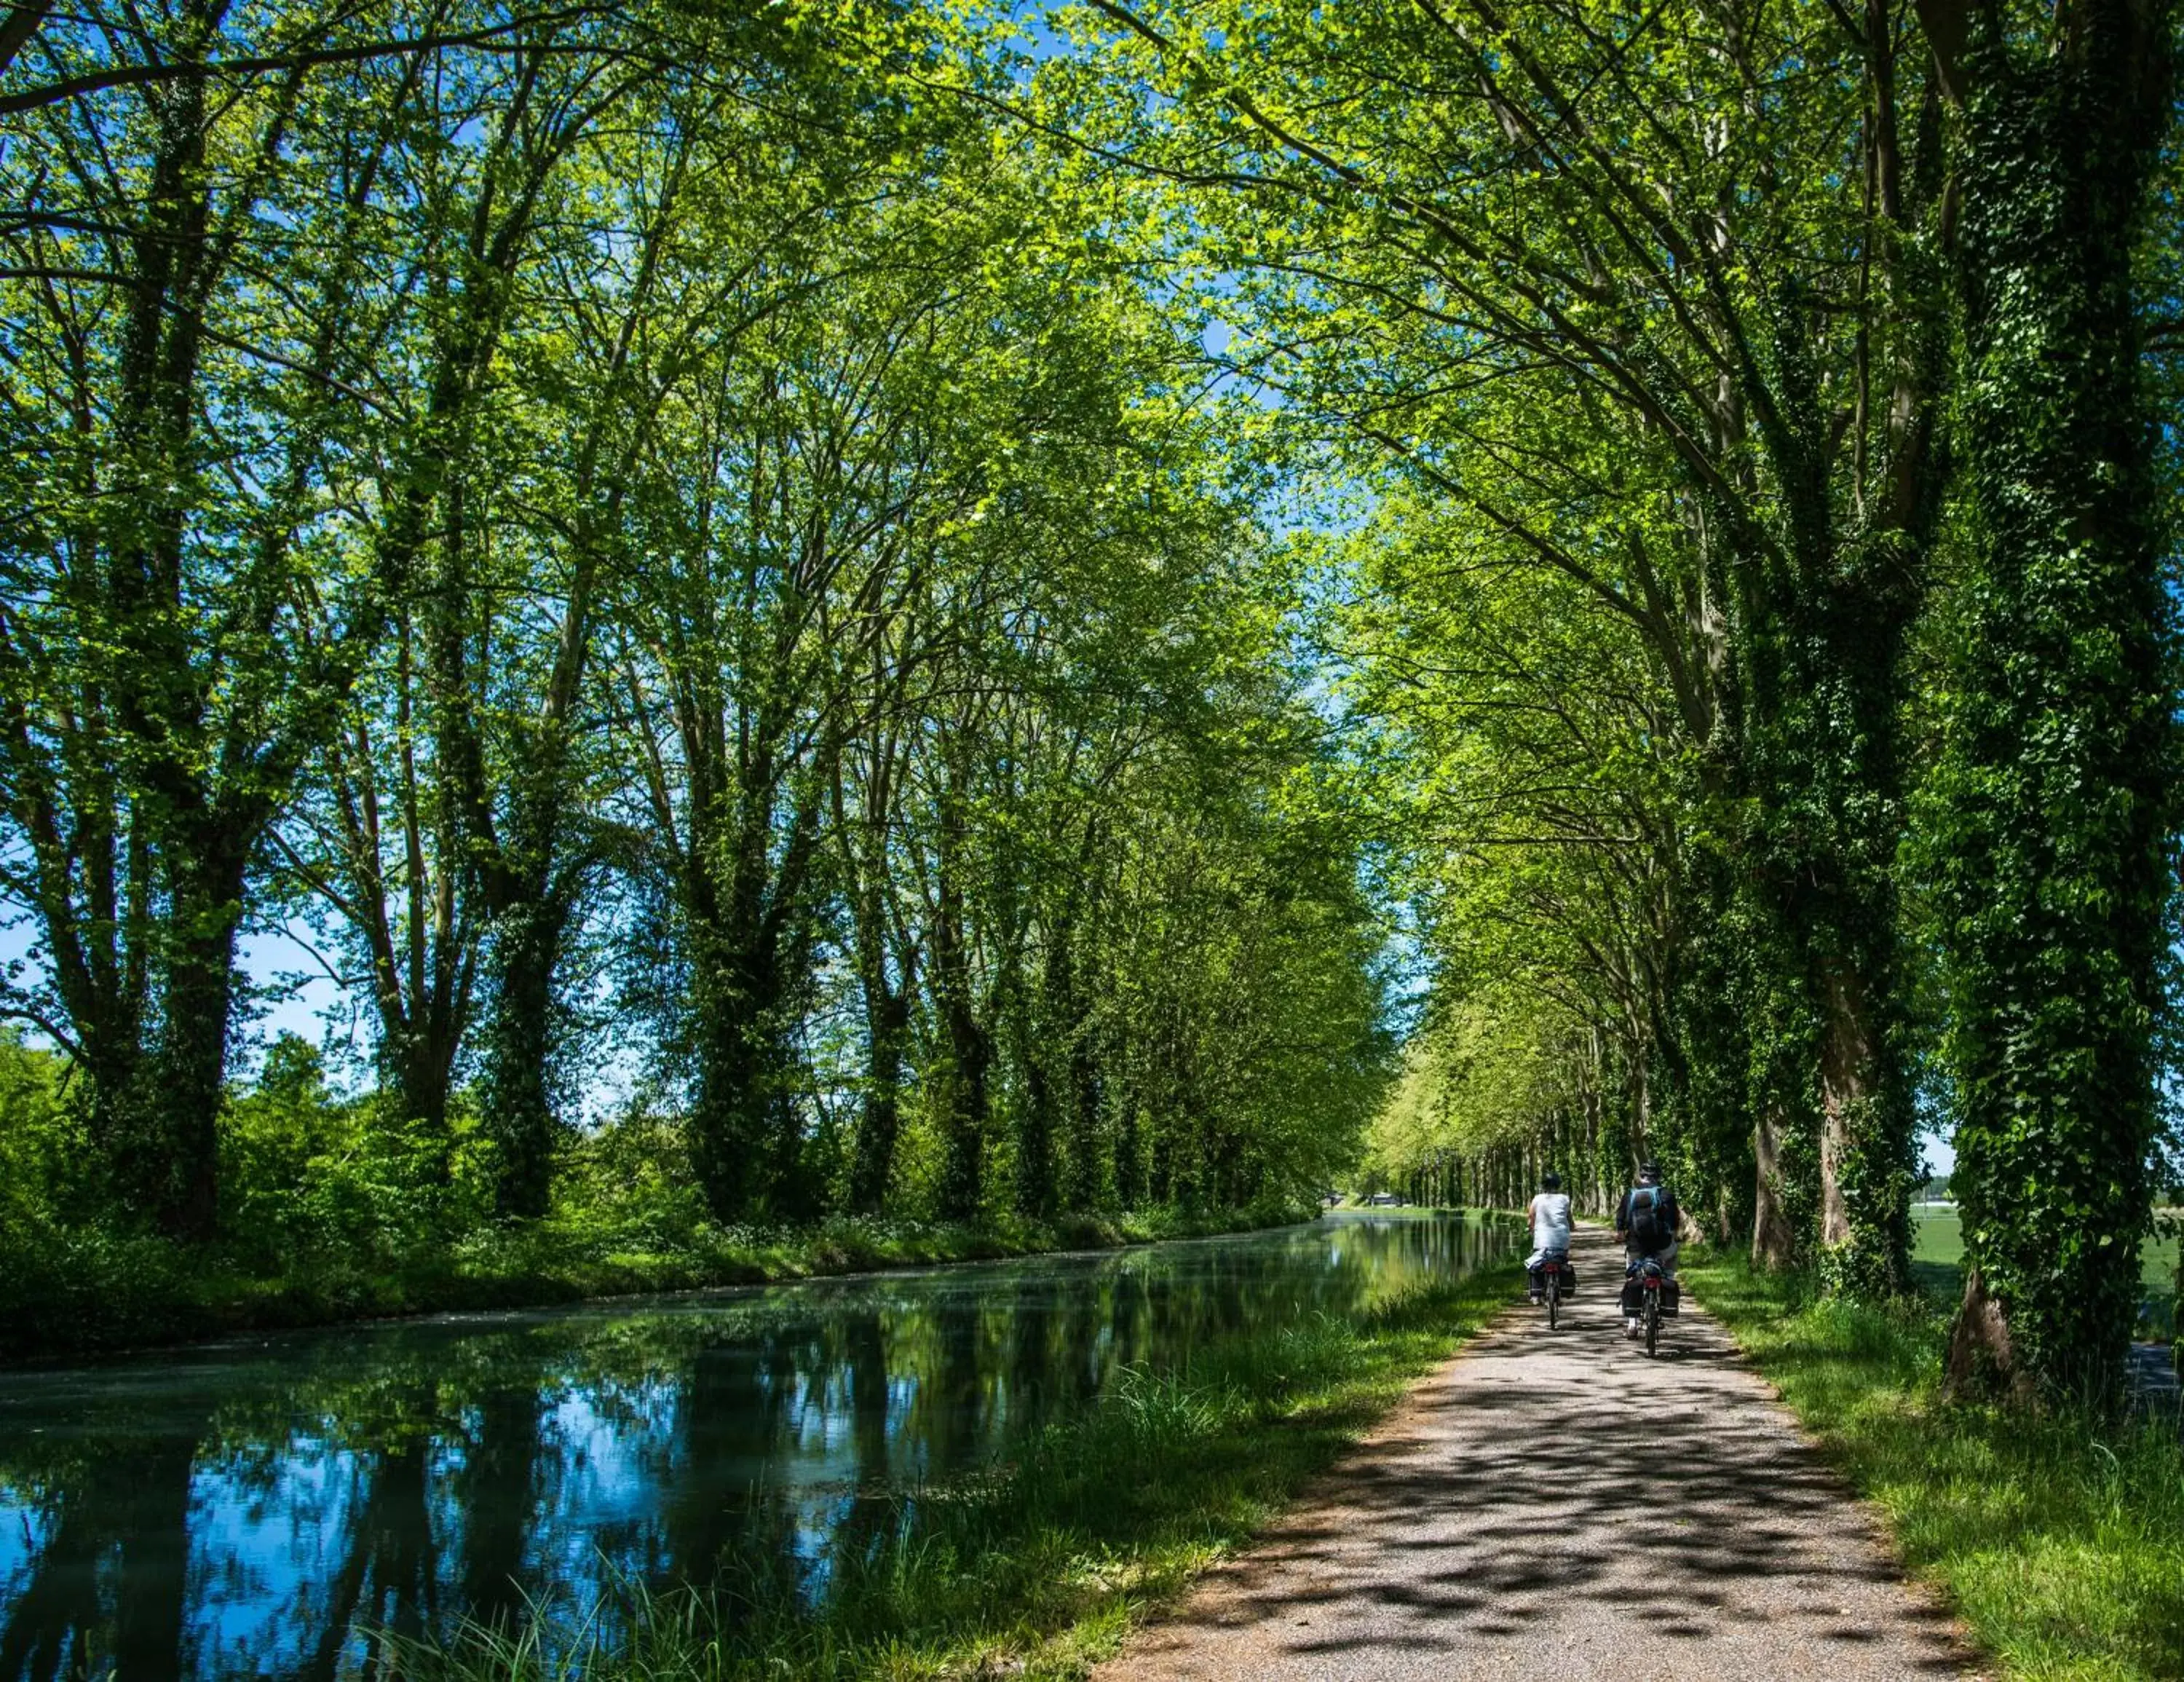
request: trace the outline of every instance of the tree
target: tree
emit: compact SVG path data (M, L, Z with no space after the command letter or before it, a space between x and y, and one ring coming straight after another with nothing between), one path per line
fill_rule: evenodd
M1954 1188L1964 1209L1968 1280L1949 1360L1958 1384L2102 1399L2113 1394L2138 1297L2137 1241L2148 1227L2155 1128L2154 1033L2164 1009L2159 977L2173 877L2174 682L2155 430L2143 360L2146 299L2136 281L2157 154L2171 121L2173 14L2165 7L2071 3L2051 13L1942 1L1919 9L1961 136L1963 220L1957 254L1966 359L1957 426L1963 466L1968 566L1953 607L1943 758L1935 782L1929 849L1942 915L1958 1117Z
M1279 384L1292 403L1446 498L1452 517L1496 529L1533 564L1573 576L1651 640L1669 674L1727 666L1720 707L1691 711L1715 793L1741 811L1736 868L1758 874L1766 935L1801 995L1823 1180L1817 1236L1845 1285L1887 1291L1904 1281L1912 1123L1896 961L1893 848L1901 827L1900 643L1919 605L1943 467L1933 441L1943 367L1933 243L1945 215L1931 125L1902 122L1931 92L1898 56L1885 10L1635 8L1468 5L1351 10L1335 29L1319 8L1090 8L1116 32L1115 63L1167 96L1150 114L1095 108L1102 146L1190 188L1199 260L1246 277L1240 372ZM1613 529L1616 460L1640 462L1669 499L1669 519L1629 542Z

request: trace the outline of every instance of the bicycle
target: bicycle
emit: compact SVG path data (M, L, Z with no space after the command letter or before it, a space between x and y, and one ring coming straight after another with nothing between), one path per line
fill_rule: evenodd
M1650 1358L1656 1354L1660 1325L1663 1317L1666 1277L1660 1262L1650 1256L1631 1263L1628 1276L1637 1279L1640 1298L1636 1313L1642 1328L1646 1351Z
M1566 1292L1564 1281L1572 1276L1566 1251L1546 1251L1534 1271L1533 1298L1546 1306L1550 1330L1557 1327L1559 1304Z

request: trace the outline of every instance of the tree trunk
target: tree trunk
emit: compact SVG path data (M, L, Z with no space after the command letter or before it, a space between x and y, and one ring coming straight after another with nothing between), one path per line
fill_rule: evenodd
M170 865L171 927L160 968L161 1023L153 1055L144 1067L149 1086L134 1108L143 1126L125 1172L137 1189L135 1203L164 1234L181 1240L202 1243L215 1236L218 1217L218 1122L225 1096L224 1078L232 1022L236 933L240 922L246 863L235 837L192 836Z
M1852 1230L1843 1178L1853 1150L1852 1133L1862 1111L1871 1102L1865 1077L1871 1055L1865 1027L1840 975L1830 977L1828 1010L1820 1064L1821 1117L1820 1150L1820 1243L1825 1249L1836 1250L1852 1243Z
M1036 1220L1053 1213L1056 1194L1054 1149L1056 1098L1054 1086L1039 1052L1034 1049L1024 1061L1025 1092L1017 1121L1015 1199L1018 1211Z
M939 1211L945 1219L970 1220L978 1216L984 1193L984 1150L989 1109L989 1079L991 1049L987 1033L968 1009L956 1004L943 1009L949 1046L943 1077L946 1143Z
M1964 122L1964 213L1958 255L1968 371L1958 446L1970 495L1971 569L1949 693L1935 843L1961 1105L1954 1184L1964 1212L1969 1285L1953 1347L1953 1374L1965 1387L2099 1404L2114 1400L2140 1288L2135 1250L2148 1220L2157 1120L2155 1046L2176 766L2159 472L2133 272L2164 137L2171 129L2171 6L2126 0L2070 0L2039 31L1992 7L1930 1L1920 11Z
M908 1043L911 1013L907 977L903 989L891 988L884 975L867 972L863 982L869 1045L866 1080L850 1188L850 1206L859 1213L878 1214L884 1209L899 1137L901 1071Z
M555 1048L554 979L568 910L547 894L503 907L493 936L494 977L493 1008L487 1025L483 1087L484 1130L497 1152L496 1209L504 1217L528 1219L543 1217L549 1207L557 1138L549 1075Z
M1772 1099L1762 1106L1754 1132L1756 1195L1751 1259L1753 1266L1773 1272L1793 1266L1797 1252L1796 1232L1788 1207L1787 1184L1781 1156L1786 1118Z
M452 1093L454 1044L428 1024L404 1033L392 1056L387 1072L388 1083L404 1120L421 1124L435 1139L445 1141L448 1134L448 1108ZM435 1172L443 1178L448 1166L443 1159Z
M1143 1206L1146 1194L1145 1133L1145 1113L1137 1093L1127 1084L1117 1113L1113 1168L1116 1198L1120 1206L1128 1210Z
M698 941L694 1007L696 1020L698 1074L691 1114L691 1151L696 1176L714 1217L724 1223L747 1218L772 1191L772 1173L785 1095L772 1017L778 1001L778 974L768 954L729 935Z
M2031 1372L2020 1361L2014 1348L2007 1306L1989 1290L1977 1266L1967 1269L1964 1296L1951 1332L1945 1360L1943 1393L1947 1399L1979 1401L2003 1396L2020 1405L2029 1404L2037 1394Z
M978 1017L978 994L962 878L967 828L961 790L967 775L953 762L953 744L941 803L932 934L932 966L935 1005L944 1039L943 1058L936 1078L944 1154L938 1206L944 1219L967 1220L977 1217L983 1200L992 1041L987 1028Z
M1057 1149L1067 1121L1066 1105L1071 1090L1075 1036L1078 1029L1074 969L1074 927L1067 911L1055 917L1046 930L1045 953L1034 1011L1020 1050L1026 1088L1017 1140L1017 1199L1020 1211L1039 1218L1052 1214L1062 1191Z
M1908 1204L1915 1154L1911 1106L1905 1073L1879 1039L1887 1029L1872 1019L1872 991L1847 965L1830 968L1825 980L1825 1016L1820 1059L1820 1240L1823 1267L1835 1287L1864 1295L1897 1295L1908 1288ZM1889 996L1886 981L1878 990Z
M1070 1138L1067 1204L1074 1210L1089 1211L1101 1206L1109 1177L1102 1157L1100 1122L1103 1089L1093 1025L1080 1019L1072 1022L1067 1039L1067 1067L1068 1071Z

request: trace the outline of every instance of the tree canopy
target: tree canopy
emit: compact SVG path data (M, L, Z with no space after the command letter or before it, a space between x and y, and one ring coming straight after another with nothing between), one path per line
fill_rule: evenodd
M244 938L287 930L322 953L368 1063L351 1083L435 1234L551 1215L585 1139L628 1128L716 1223L1294 1203L1366 1161L1451 1197L1507 1200L1549 1161L1603 1200L1639 1156L1666 1160L1704 1233L1864 1295L1904 1291L1921 1127L1955 1134L1971 1275L1955 1359L1964 1384L2082 1391L2115 1370L2130 1323L2133 1249L2172 1157L2164 1085L2174 886L2172 8L2000 1L1105 0L1039 13L814 0L765 6L386 0L348 6L15 7L0 35L6 532L0 543L0 887L18 944L0 1008L60 1058L8 1103L24 1221L235 1244L268 1130L247 1105L298 1053L259 1059Z

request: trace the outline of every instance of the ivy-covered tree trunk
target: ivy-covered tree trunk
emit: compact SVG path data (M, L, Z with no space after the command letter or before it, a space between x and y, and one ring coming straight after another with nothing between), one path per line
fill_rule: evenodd
M679 890L689 932L690 1006L696 1078L689 1121L691 1161L715 1218L729 1223L760 1212L798 1217L811 1213L800 1110L794 1092L794 1024L808 1002L811 968L807 882L818 838L817 776L828 776L835 745L820 749L821 771L796 794L776 852L773 812L779 762L764 726L752 731L749 758L703 766L700 788L721 788L732 775L738 785L732 794L699 801L682 858ZM728 732L716 727L709 739L722 744Z
M772 1148L781 1128L780 1110L786 1099L772 1022L778 979L758 954L717 952L702 965L693 997L696 1022L697 1078L690 1117L692 1159L696 1176L715 1218L727 1223L749 1217L771 1189Z
M494 983L486 1036L485 1127L497 1152L496 1205L501 1215L536 1219L549 1210L560 1133L554 1104L552 1071L560 1039L556 983L577 908L565 807L571 799L564 725L576 677L557 678L537 737L522 744L507 824L498 830L485 795L478 740L468 727L468 705L458 705L465 744L452 758L465 765L467 817L461 833L483 854L483 899L491 918ZM570 615L581 618L582 603L571 601Z
M1770 1102L1760 1110L1754 1128L1756 1197L1749 1258L1755 1267L1778 1271L1793 1265L1797 1254L1796 1233L1791 1218L1783 1149L1788 1129L1781 1108Z
M1958 442L1967 492L1971 561L1962 596L1933 833L1961 1107L1953 1183L1963 1207L1969 1268L1950 1366L1958 1388L2097 1399L2113 1391L2138 1293L2137 1245L2149 1217L2148 1156L2156 1123L2153 1037L2165 897L2174 748L2154 432L2145 398L2132 267L2158 148L2170 120L2171 7L2159 0L2068 0L2035 29L1996 4L1958 9L1943 2L1921 9L1961 115L1964 221L1959 252L1966 367Z
M1905 807L1897 716L1903 699L1902 645L1919 606L1918 569L1930 520L1928 476L1918 473L1919 493L1867 529L1840 516L1829 495L1825 414L1805 343L1786 330L1780 351L1787 415L1768 431L1768 443L1787 490L1782 545L1740 581L1744 671L1742 771L1762 812L1747 846L1759 883L1748 916L1752 978L1774 1006L1758 1064L1760 1104L1780 1099L1792 1118L1817 1106L1819 1200L1816 1257L1832 1287L1854 1295L1892 1295L1908 1285L1908 1200L1916 1154L1897 943L1895 859ZM1795 1055L1814 1072L1809 1089L1776 1079ZM1906 381L1899 401L1915 412L1927 398L1919 382Z
M864 1010L866 1045L865 1082L847 1190L849 1207L858 1214L878 1215L884 1209L894 1173L900 1137L904 1067L911 1050L918 950L906 937L892 937L896 922L889 904L888 827L894 809L895 744L878 732L867 749L861 818L853 822L847 798L844 760L836 760L830 778L836 838L844 850L854 964Z
M892 1177L900 1132L902 1071L909 1045L911 1016L909 989L913 978L906 969L902 987L891 985L881 965L866 968L862 981L867 1028L867 1072L850 1184L850 1206L858 1213L882 1213Z
M1109 836L1106 824L1096 818L1087 825L1075 888L1080 899L1067 924L1068 961L1066 977L1050 976L1047 1000L1050 1022L1044 1050L1054 1059L1065 1085L1066 1164L1061 1171L1061 1203L1069 1209L1089 1211L1106 1203L1112 1183L1102 1128L1105 1089L1099 1024L1094 1013L1100 994L1099 950L1100 916L1104 903L1105 874L1096 860Z
M207 838L176 862L172 893L174 927L162 957L162 1023L148 1071L152 1078L138 1109L146 1128L140 1146L121 1168L137 1189L136 1205L152 1213L161 1232L197 1242L213 1238L219 1221L218 1129L234 1005L236 938L242 915L247 838L230 835Z
M1104 1105L1104 1088L1095 1026L1080 1018L1073 1022L1067 1039L1067 1066L1068 1080L1069 1146L1064 1201L1072 1209L1089 1211L1106 1203L1112 1178L1103 1147L1101 1120ZM1089 990L1080 986L1080 997L1089 997Z
M231 1001L234 922L240 912L240 866L231 896L204 844L217 833L215 770L203 754L208 694L193 660L183 599L189 493L196 472L197 413L212 207L206 103L195 81L153 105L160 139L148 181L144 223L130 246L135 274L120 352L104 543L115 713L130 749L123 760L143 783L136 813L153 872L168 899L149 966L159 1009L155 1038L113 1117L110 1168L125 1207L171 1238L210 1238L217 1216L215 1125ZM213 12L200 3L187 8L187 38L200 51L216 26Z
M1017 1201L1020 1211L1036 1217L1050 1216L1065 1199L1075 1208L1089 1208L1095 1203L1097 1101L1085 1010L1089 1002L1080 972L1080 944L1087 903L1096 894L1094 855L1103 826L1089 822L1060 905L1045 926L1043 962L1036 995L1021 1017L1024 1042L1020 1052L1026 1084L1017 1140Z
M1019 1211L1037 1219L1052 1214L1058 1193L1056 1150L1059 1091L1050 1068L1049 1055L1037 1037L1029 1011L1018 1015L1017 1059L1022 1072L1023 1091L1016 1117L1016 1149L1015 1200ZM1045 987L1052 987L1053 951L1050 949Z
M944 1150L939 1200L940 1215L951 1220L975 1217L983 1199L992 1041L987 1028L978 1020L963 899L948 844L944 841L933 932L934 1000L944 1041L941 1061L934 1077Z
M1917 1149L1908 1072L1903 1060L1904 1009L1892 954L1897 899L1885 863L1859 870L1856 854L1878 849L1879 836L1870 833L1843 846L1803 849L1785 860L1779 917L1801 965L1777 1001L1775 1040L1758 1046L1755 1078L1759 1139L1754 1174L1769 1201L1764 1245L1755 1215L1755 1250L1776 1262L1809 1245L1831 1288L1858 1295L1890 1295L1904 1290L1908 1280L1908 1200ZM1836 786L1821 796L1833 804L1868 803L1900 815L1899 790L1883 775L1859 788ZM1857 752L1855 743L1822 739L1814 757ZM1810 1168L1815 1196L1797 1195L1800 1165ZM1815 1053L1817 1067L1783 1055L1801 1047ZM1817 1128L1797 1123L1816 1111Z
M504 906L496 919L492 961L494 975L492 1006L484 1036L483 1125L496 1152L495 1201L501 1216L528 1219L543 1216L549 1211L557 1139L550 1077L554 1057L554 980L568 919L568 907L549 893Z
M694 902L707 910L692 935L692 991L696 1078L689 1122L694 1168L710 1211L722 1223L744 1219L761 1210L777 1216L805 1214L800 1117L792 1088L793 1052L788 1036L805 994L807 964L789 921L801 913L794 860L809 849L809 833L799 827L786 877L773 884L784 900L762 893L767 861L761 852L747 851L744 866L725 896L700 892Z
M1908 1078L1901 1048L1904 1014L1890 959L1885 953L1868 952L1864 961L1826 963L1818 978L1825 1005L1819 1073L1821 1128L1819 1140L1821 1258L1831 1284L1857 1295L1891 1295L1908 1288L1910 1238L1908 1202L1917 1156L1914 1117ZM1893 941L1892 920L1871 931L1875 946ZM1868 989L1886 990L1878 1004Z
M475 767L470 774L469 815L460 832L484 855L482 897L492 922L497 976L487 1035L487 1129L499 1150L496 1203L503 1214L532 1218L547 1213L560 1139L550 1072L562 1036L556 986L573 930L579 929L582 883L593 863L571 816L581 799L572 763L571 717L588 648L588 584L594 548L588 546L566 610L560 654L538 724L517 748L507 824L497 829ZM412 1096L414 1117L431 1122L445 1114L444 1070L452 1061L455 1028L446 1016L450 984L445 977L430 996L441 1012L437 1035L420 1041L425 1087Z

